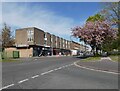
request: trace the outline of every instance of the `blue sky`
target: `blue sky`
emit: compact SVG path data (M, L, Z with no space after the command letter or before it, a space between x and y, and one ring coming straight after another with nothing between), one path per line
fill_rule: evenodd
M2 3L2 22L6 22L9 26L11 26L13 33L15 33L15 29L19 28L30 27L36 27L48 32L64 38L70 40L71 31L71 27L72 28L76 26L83 25L85 21L89 16L93 15L98 12L101 8L101 3L99 2L63 2L27 2L11 3L6 2ZM75 38L75 41L78 41L78 39L76 40Z
M92 15L96 13L100 8L100 3L95 3L91 2L89 3L83 2L77 3L79 2L68 2L70 3L66 2L67 3L63 2L65 3L60 2L58 3L42 3L42 5L46 6L48 9L54 11L56 14L61 15L65 17L69 17L72 18L77 22L83 21L90 15Z

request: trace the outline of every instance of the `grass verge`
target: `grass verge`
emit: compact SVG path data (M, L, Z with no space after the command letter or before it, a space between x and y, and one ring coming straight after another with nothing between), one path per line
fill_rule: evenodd
M109 56L112 60L113 61L119 61L120 62L120 60L118 60L118 57L120 56Z
M101 60L101 57L90 57L88 58L83 59L80 61L84 62L97 61Z
M19 60L9 59L4 59L0 60L0 62L17 62Z

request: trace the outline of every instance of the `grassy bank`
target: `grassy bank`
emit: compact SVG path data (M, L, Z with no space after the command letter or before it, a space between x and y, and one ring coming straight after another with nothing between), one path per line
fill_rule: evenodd
M120 61L120 60L118 60L118 57L120 56L109 56L113 61Z
M4 59L0 60L0 62L17 62L19 60L9 59Z
M87 62L93 61L97 61L101 60L101 57L91 57L83 59L80 61Z

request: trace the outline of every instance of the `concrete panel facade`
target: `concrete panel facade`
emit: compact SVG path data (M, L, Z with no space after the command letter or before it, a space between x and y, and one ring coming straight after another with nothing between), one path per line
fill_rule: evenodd
M28 43L27 32L28 29L29 31L29 28L26 28L22 29L17 29L16 32L15 36L16 35L15 37L15 41L16 45L28 45L29 41Z
M44 36L45 43L44 44L49 47L51 46L51 34L47 32L45 32L45 38Z
M57 37L57 47L55 48L60 48L60 37L57 36L56 39Z
M27 28L17 29L16 32L16 38L15 36L16 42L15 40L17 47L16 45L18 51L19 50L20 52L20 57L28 57L32 56L36 54L36 56L42 52L40 52L42 50L44 50L42 49L49 48L52 52L54 48L55 51L56 50L55 52L58 54L59 52L57 53L57 51L60 51L62 50L63 53L67 52L65 51L69 52L69 50L79 50L84 47L81 46L80 48L80 44L76 42L72 41L69 41L53 34L47 33L49 32L44 32L43 30L33 27L29 27L31 28ZM34 46L36 46L37 49L34 48L36 47ZM39 49L41 50L39 51L40 50L37 50L38 49ZM20 45L22 46L17 46ZM32 48L29 48L30 47Z
M21 46L30 45L38 45L43 46L44 44L44 31L41 30L37 28L31 27L30 28L26 28L18 29L16 31L16 35L15 39L16 45L20 46L19 45Z
M34 43L37 45L44 46L44 31L41 30L37 28L34 28Z
M51 47L56 48L56 36L54 35L52 35L52 44L53 46Z

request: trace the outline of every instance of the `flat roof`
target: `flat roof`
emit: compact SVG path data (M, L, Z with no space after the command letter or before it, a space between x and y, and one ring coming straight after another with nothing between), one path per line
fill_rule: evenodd
M16 31L29 29L35 29L45 32L43 30L35 27L26 27L28 28L24 28L16 29Z
M16 31L27 29L36 29L44 32L45 33L47 33L53 36L58 37L66 41L75 43L81 45L80 43L73 41L68 40L62 37L57 36L54 34L48 33L50 32L45 32L43 30L36 27L26 27L28 28L24 28L16 29Z

